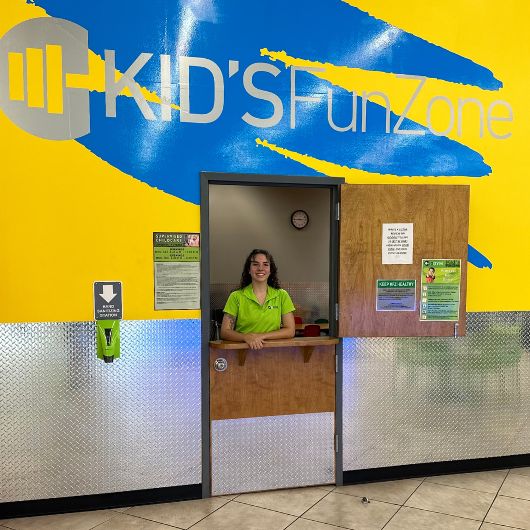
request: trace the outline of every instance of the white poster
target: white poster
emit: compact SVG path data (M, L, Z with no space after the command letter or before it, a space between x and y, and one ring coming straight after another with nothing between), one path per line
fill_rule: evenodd
M200 306L200 262L157 262L155 265L155 310L174 309L198 309Z
M196 309L200 309L200 233L156 232L153 235L154 261L155 310Z
M382 234L382 264L413 264L413 223L383 223Z

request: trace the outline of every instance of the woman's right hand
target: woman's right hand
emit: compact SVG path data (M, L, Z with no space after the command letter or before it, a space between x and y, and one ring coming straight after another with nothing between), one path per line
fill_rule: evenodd
M262 349L264 346L262 335L253 333L247 333L249 334L244 334L244 340L250 348L251 349Z

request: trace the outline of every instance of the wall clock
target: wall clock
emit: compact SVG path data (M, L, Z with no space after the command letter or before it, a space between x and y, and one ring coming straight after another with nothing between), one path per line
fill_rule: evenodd
M309 216L306 211L302 210L297 210L292 213L291 218L291 224L296 228L300 230L306 227L309 221Z

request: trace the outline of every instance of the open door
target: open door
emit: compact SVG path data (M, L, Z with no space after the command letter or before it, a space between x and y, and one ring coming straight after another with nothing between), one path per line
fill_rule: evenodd
M341 185L339 299L339 337L352 337L454 336L465 334L465 317L467 250L468 246L469 186L397 185ZM458 321L432 321L420 320L419 304L428 302L422 295L422 267L426 259L460 260L460 293ZM416 310L394 310L380 311L376 310L377 280L416 280ZM383 224L412 223L412 263L398 264L383 264Z
M329 328L335 329L334 315L335 299L330 293L330 286L336 287L336 269L330 266L330 256L337 251L337 223L333 214L338 192L338 179L314 177L287 177L208 174L202 174L202 242L206 242L209 253L203 261L203 277L209 278L208 289L203 295L202 310L213 308L212 317L221 312L229 292L237 286L228 284L252 247L268 248L277 258L282 285L291 295L299 320L298 337L271 341L261 350L250 350L246 343L211 340L203 344L203 391L207 385L208 393L203 395L203 417L207 421L205 461L208 473L203 472L204 480L209 482L208 494L217 495L335 483L337 466L337 372L339 365L336 348L340 340L325 334ZM292 223L293 211L305 211L310 221L303 230ZM239 251L244 255L239 261L234 258ZM316 336L305 331L308 326Z

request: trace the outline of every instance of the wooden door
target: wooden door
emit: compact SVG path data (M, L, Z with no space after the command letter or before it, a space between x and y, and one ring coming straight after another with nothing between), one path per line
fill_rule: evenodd
M457 335L465 335L465 306L468 235L469 186L399 185L342 185L341 190L339 293L339 336L345 337L412 336L452 336L455 332L455 322L420 321L419 311L376 311L376 280L416 280L416 300L420 301L421 271L421 260L426 258L439 259L460 259L462 264L459 320L457 328ZM384 223L413 223L413 264L382 265L382 232Z
M212 420L218 420L307 413L335 412L335 349L336 339L320 339L296 340L277 342L273 347L267 347L260 350L248 350L243 343L212 343L210 350L210 415ZM220 358L226 360L226 369L222 371L215 370L215 361Z
M217 341L210 343L210 418L211 490L214 495L250 491L307 486L334 482L335 438L335 385L336 365L335 346L339 340L321 337L271 341L262 350L249 350L246 344Z

